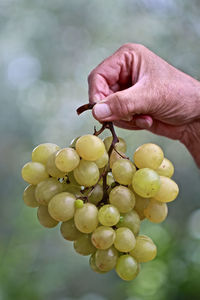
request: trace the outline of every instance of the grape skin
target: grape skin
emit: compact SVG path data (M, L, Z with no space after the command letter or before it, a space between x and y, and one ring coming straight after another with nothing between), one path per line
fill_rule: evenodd
M125 227L121 227L116 230L116 237L114 243L115 248L119 251L122 252L128 252L132 250L135 247L136 241L135 237L133 233L129 228Z
M138 235L140 228L140 222L141 224L140 218L138 214L135 210L133 210L125 214L121 214L122 220L119 221L116 226L118 228L122 227L126 227L130 229L134 234L136 236Z
M149 203L150 199L148 198L144 198L140 196L135 193L135 200L136 200L135 204L134 209L138 214L140 218L141 222L144 218L145 220L144 210L147 206Z
M155 244L153 242L151 238L145 235L141 235L136 237L136 244L133 250L131 252L130 250L130 255L134 257L138 262L146 262L150 261L154 259L157 253L157 248Z
M141 145L139 148L136 149L136 150L133 157L134 162L137 167L141 169L142 168L148 168L156 170L160 165L162 162L164 158L164 155L162 150L158 145L150 143L149 143Z
M160 202L152 198L147 206L144 210L144 214L146 218L150 221L154 223L159 223L163 222L166 218L168 213L168 208L166 203L162 202Z
M86 256L95 253L96 249L93 245L91 241L91 235L87 234L83 234L75 241L74 242L74 248L76 252L80 254Z
M132 182L133 175L136 171L136 167L134 166L132 162L126 159L119 159L113 163L112 168L112 173L115 180L116 181L121 184L124 185L130 185Z
M52 197L59 193L63 191L63 184L58 181L57 179L53 178L49 178L45 180L40 182L37 186L35 190L35 196L37 200L40 205L48 205L48 204Z
M88 134L88 135L81 136L77 141L75 146L76 148L76 150L80 157L81 157L85 160L92 161L98 160L104 153L105 151L105 147L103 141L99 138L97 136Z
M45 206L39 206L37 212L37 217L41 225L47 228L52 228L56 226L59 222L50 216L49 211L48 213L48 208Z
M116 186L116 187L112 189L109 195L109 201L112 205L116 206L120 213L126 213L132 210L135 204L135 197L132 191L126 187L119 185L121 186Z
M44 165L38 162L29 162L25 164L22 169L22 177L25 181L29 183L29 184L36 185L41 181L42 181L49 177L48 173L46 172L45 167Z
M89 233L93 232L96 228L98 224L98 210L96 206L90 203L85 203L82 208L77 208L74 217L74 221L76 226L79 231L85 233Z
M36 186L32 185L28 185L25 189L23 195L23 199L25 204L30 207L38 207L39 205L38 201L36 199L35 194L35 190Z
M101 270L102 271L107 272L111 270L116 266L118 255L118 251L112 246L111 248L104 250L98 249L96 252L95 256L95 260L97 268Z
M80 160L79 156L76 151L72 148L63 148L56 153L55 158L55 164L58 169L62 172L67 173L73 171L79 164Z
M157 193L154 196L155 199L162 202L170 202L175 200L178 195L179 191L178 185L173 180L169 178L164 176L160 176L160 180L161 184L159 189Z
M116 236L115 232L111 227L105 226L101 226L97 228L96 229L92 234L92 238L91 239L94 246L98 249L107 249L111 247L114 241Z
M97 166L94 162L87 161L85 160L81 160L79 165L74 171L74 176L76 180L79 184L84 186L87 187L93 186L98 182L99 178L99 170Z
M172 177L174 173L174 167L171 161L166 158L164 158L161 164L156 170L156 171L159 175L168 177Z
M126 281L128 281L132 280L138 275L139 271L139 266L136 260L130 255L126 254L127 255L122 255L118 258L116 267L115 269L120 278Z
M32 152L32 161L35 162L39 162L45 165L46 165L48 159L52 154L60 149L61 148L57 145L52 143L43 143L45 144L41 144L34 148Z
M71 219L65 222L62 222L61 227L60 225L60 230L61 234L63 237L65 239L70 241L74 241L81 237L82 233L78 230L76 226L75 227L74 219Z
M118 151L124 152L125 153L127 149L126 143L124 139L120 137L118 137L119 143L118 141L115 145L115 149ZM106 151L108 152L112 142L113 138L112 136L108 136L110 137L106 137L103 141L105 145Z
M98 214L98 218L100 223L105 226L112 226L116 225L119 221L120 217L120 214L118 210L115 206L107 204L107 205L102 206L99 210Z

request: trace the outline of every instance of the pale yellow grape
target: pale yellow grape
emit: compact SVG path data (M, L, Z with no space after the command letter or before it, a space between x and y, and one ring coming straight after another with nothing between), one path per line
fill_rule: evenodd
M39 205L39 204L35 197L35 190L36 186L32 185L28 185L25 189L23 195L23 199L25 204L30 207L38 207Z
M130 250L130 255L134 257L138 262L147 262L152 260L156 257L157 253L157 248L156 246L150 237L143 235L139 235L141 236L136 237L136 244L133 250L131 252Z
M60 178L64 178L66 174L66 173L63 172L58 169L55 164L55 157L57 152L54 153L49 157L46 165L46 169L49 175L53 176L51 177Z
M144 168L135 172L135 173L133 176L132 185L135 192L139 195L145 198L150 198L155 196L158 191L160 187L160 178L158 174L153 170L148 168Z
M60 230L61 234L63 237L65 239L70 241L74 241L78 239L82 234L76 227L73 219L71 219L65 222L62 222L61 227L60 225Z
M154 196L155 199L162 202L170 202L174 200L175 200L178 195L179 191L178 184L177 186L176 182L169 178L164 176L160 176L160 180L161 184L159 189L157 193Z
M47 228L51 228L55 227L58 223L58 221L51 217L48 211L48 208L45 206L39 206L37 212L37 217L41 225Z
M76 199L74 195L70 193L66 192L63 192L56 195L51 199L49 203L48 208L49 213L52 217L53 218L58 221L67 221L74 217L75 209L75 201Z
M126 227L130 229L134 234L136 236L138 235L140 228L140 222L141 224L140 218L138 214L135 210L133 210L125 214L121 214L121 216L120 220L117 224L116 227L118 228L122 227Z
M88 202L92 203L96 205L102 200L103 196L103 187L99 184L98 184L93 188L92 192L89 191L90 196L88 196Z
M115 239L116 233L115 235L115 231L110 227L106 226L99 226L99 227L95 229L95 230L92 234L92 235L91 239L94 246L99 249L107 249L111 247Z
M168 212L168 208L166 203L158 201L154 199L151 199L149 203L145 209L144 210L144 214L146 218L150 221L154 223L158 223L162 222L166 219Z
M77 141L76 144L76 151L78 152L79 156L83 158L84 160L93 161L97 160L98 159L103 155L105 151L105 147L103 141L99 138L96 136L88 134L88 135L81 136Z
M79 165L74 171L74 176L77 182L81 185L86 186L84 187L89 187L94 185L98 182L99 178L99 170L97 166L94 162L88 161L82 159L79 164Z
M112 226L116 225L119 221L120 217L120 214L118 210L115 206L107 204L103 206L99 209L98 216L98 218L100 223L105 226Z
M65 173L70 172L76 168L79 164L80 160L80 158L77 152L72 148L63 148L56 153L55 158L55 164L56 166L60 171Z
M117 151L126 152L127 148L126 143L124 139L120 137L118 137L119 140L120 141L115 144L115 147ZM105 145L106 151L108 152L112 142L113 138L112 136L108 136L110 137L106 137L103 141Z
M121 252L128 252L132 250L135 247L136 241L135 237L133 233L129 228L125 227L121 227L116 230L116 237L114 243L115 248Z
M174 167L171 161L166 158L164 158L161 164L156 170L156 171L159 175L168 177L172 177L174 173Z
M116 272L121 279L128 281L132 280L138 275L139 271L139 266L136 260L131 256L127 254L126 255L122 255L118 258L115 270L116 270Z
M95 253L91 255L89 260L89 264L91 268L94 272L101 273L106 273L106 271L101 271L96 265L95 257Z
M94 204L90 203L85 203L82 208L77 208L74 217L74 221L76 226L79 231L85 233L89 233L93 232L96 228L98 224L98 210L96 206Z
M95 160L96 166L97 164L98 168L102 168L106 166L108 162L109 158L108 154L105 150L103 154L99 159Z
M40 182L44 180L49 177L48 173L46 171L45 167L42 163L36 162L29 162L25 164L22 169L22 178L27 182L30 184L36 185Z
M120 213L125 213L130 212L133 208L135 204L135 197L132 191L128 188L124 186L119 185L112 189L109 195L109 201L112 205L116 206Z
M87 234L83 234L75 241L74 242L74 248L76 252L82 255L86 256L92 254L96 251L96 249L92 243L91 240L91 235Z
M37 200L40 205L48 205L48 204L52 197L59 193L63 191L63 184L58 181L57 179L53 178L48 178L38 184L35 190L35 196Z
M136 171L136 167L134 166L132 162L127 159L118 159L112 166L112 173L115 180L116 181L121 184L126 185L130 185L132 182L133 175Z
M135 193L135 200L136 200L135 204L134 209L138 214L140 218L140 220L141 220L145 219L144 210L147 206L148 205L150 200L148 199L150 198L144 198L140 196Z
M111 270L116 266L118 255L118 251L112 246L111 248L104 250L98 249L96 252L95 257L95 261L97 268L98 268L102 271L107 272Z
M139 168L144 168L157 169L160 165L162 162L164 158L164 155L162 149L157 145L152 143L142 144L139 148L137 148L134 154L133 158L135 165Z
M49 157L55 152L61 148L57 145L52 143L45 143L37 146L32 152L32 161L43 163L44 165L46 164Z
M109 163L111 170L113 165L117 160L121 159L124 159L125 155L124 153L120 151L116 152L117 151L113 150L110 156L110 157Z

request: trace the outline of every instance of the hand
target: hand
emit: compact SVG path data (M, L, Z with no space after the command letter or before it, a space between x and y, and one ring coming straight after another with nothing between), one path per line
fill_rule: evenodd
M181 141L190 151L199 167L200 165L200 82L170 65L165 61L143 46L136 44L126 44L119 49L111 56L105 60L91 72L88 79L89 85L89 96L90 102L98 102L93 109L93 114L95 118L101 122L108 121L114 121L114 124L122 128L138 130L139 129L146 129L156 134Z

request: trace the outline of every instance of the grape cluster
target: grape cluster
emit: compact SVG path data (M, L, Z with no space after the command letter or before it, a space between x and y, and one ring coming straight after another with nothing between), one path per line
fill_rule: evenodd
M103 273L115 269L120 278L130 281L136 277L140 269L140 263L149 261L155 258L158 249L151 238L145 235L139 235L141 221L146 218L152 222L159 223L166 218L168 211L166 202L174 201L178 194L178 185L170 178L173 174L174 170L173 164L164 156L162 149L157 145L150 143L140 146L133 155L134 164L125 154L126 150L126 143L121 137L113 147L113 137L106 137L103 142L98 136L89 134L75 139L68 148L61 149L57 145L49 143L41 144L32 151L32 161L25 164L22 169L22 178L29 183L24 192L23 197L26 206L37 207L37 216L39 221L44 227L51 228L61 222L60 231L64 239L73 241L75 251L82 255L90 255L89 264L94 272Z

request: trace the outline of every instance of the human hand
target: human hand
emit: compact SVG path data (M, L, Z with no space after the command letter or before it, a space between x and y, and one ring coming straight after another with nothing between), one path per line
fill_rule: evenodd
M200 146L200 82L170 65L165 61L143 46L136 44L126 44L119 49L111 56L105 60L91 72L88 79L89 85L89 96L90 102L98 102L93 109L93 114L95 118L101 122L108 121L113 121L116 126L127 129L146 129L156 134L178 140L186 146L193 156L200 168L200 156L199 152Z

